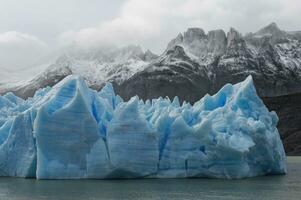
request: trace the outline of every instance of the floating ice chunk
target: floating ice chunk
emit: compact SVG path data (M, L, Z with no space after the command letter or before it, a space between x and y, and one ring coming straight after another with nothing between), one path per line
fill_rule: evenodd
M242 178L270 174L286 174L286 158L277 128L278 118L275 112L269 112L257 94L251 77L240 83L233 85L227 84L214 96L207 95L193 105L185 101L181 104L176 96L171 103L170 98L161 98L143 101L135 96L126 103L114 92L112 84L108 84L99 92L89 89L83 79L77 76L68 76L52 88L49 87L38 91L32 99L22 100L10 93L0 97L0 176L35 177L39 179L103 178L128 178L155 177L162 178L189 177Z

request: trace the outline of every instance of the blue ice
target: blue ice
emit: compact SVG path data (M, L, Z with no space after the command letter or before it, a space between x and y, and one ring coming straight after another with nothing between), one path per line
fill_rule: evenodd
M34 97L24 100L10 93L0 97L0 176L25 177L34 177L38 179L123 178L171 178L202 177L236 179L271 174L283 174L287 172L285 152L277 128L278 118L275 112L270 112L257 95L251 75L244 81L235 85L227 84L214 96L207 95L192 105L186 102L181 103L176 96L172 101L168 97L144 101L135 96L128 101L124 101L115 93L112 85L108 83L98 92L88 88L84 80L77 76L68 76L52 88L48 87L37 91Z

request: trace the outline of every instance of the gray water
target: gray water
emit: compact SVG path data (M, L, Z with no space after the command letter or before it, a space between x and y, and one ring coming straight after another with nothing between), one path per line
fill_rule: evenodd
M52 180L40 180L16 178L0 178L0 200L71 200L122 199L180 199L254 199L258 200L297 199L301 199L301 157L288 157L288 174L283 176L271 176L259 177L241 180L227 180L205 179L152 179L130 180L66 180L62 181Z

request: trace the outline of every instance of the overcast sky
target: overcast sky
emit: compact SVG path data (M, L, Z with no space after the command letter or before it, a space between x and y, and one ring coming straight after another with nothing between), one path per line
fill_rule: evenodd
M31 66L41 57L46 55L63 46L74 43L83 47L88 47L111 43L121 46L128 44L139 44L145 49L149 49L159 54L166 46L169 40L176 36L179 32L183 32L189 27L201 27L206 31L214 29L223 29L227 31L231 26L243 33L252 32L272 22L276 22L281 29L288 30L301 30L301 0L295 0L122 0L15 0L0 0L0 74L4 71L12 71Z

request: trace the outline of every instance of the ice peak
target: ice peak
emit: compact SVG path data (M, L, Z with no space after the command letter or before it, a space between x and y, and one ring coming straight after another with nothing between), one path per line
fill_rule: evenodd
M41 102L41 105L48 105L47 113L51 114L67 106L69 106L80 99L82 103L86 105L90 104L91 100L91 99L87 98L89 97L90 90L87 85L83 78L77 75L69 75L60 82L53 87L52 89L45 97ZM88 106L87 107L89 110Z
M100 92L104 92L114 94L114 91L112 83L108 82L107 82Z
M139 118L139 114L138 110L139 100L138 96L134 96L127 102L122 105L122 107L118 108L118 114L116 118L118 120L122 119L127 121L131 121L131 120Z
M248 90L249 93L252 89L253 92L256 91L255 88L252 75L249 75L245 80L239 83L240 84L239 87L243 90Z

